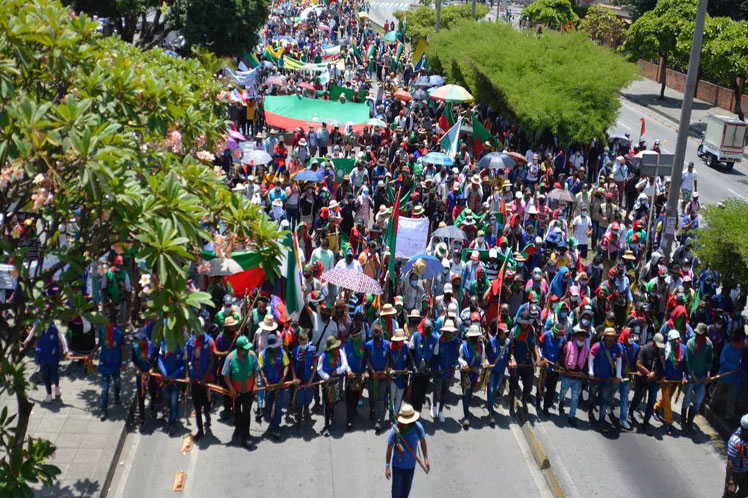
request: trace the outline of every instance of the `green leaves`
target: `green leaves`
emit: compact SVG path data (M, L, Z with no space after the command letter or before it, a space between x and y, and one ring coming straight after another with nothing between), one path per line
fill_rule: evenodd
M701 225L701 229L697 232L696 252L702 263L721 273L725 283L730 287L739 282L744 289L748 283L748 203L735 199L723 201L722 206L707 206L703 214L704 221Z
M186 274L185 264L191 257L184 246L190 241L185 237L179 236L178 231L170 219L152 218L140 228L140 233L134 236L141 243L140 254L149 268L154 270L160 283L164 285L175 284L184 278Z
M419 6L406 11L395 11L393 15L401 22L407 18L407 34L414 40L425 39L430 37L435 31L435 10L427 6ZM443 7L441 11L441 25L442 29L451 29L461 22L472 19L472 7L468 4L454 4ZM478 19L483 18L488 12L488 8L485 4L479 3L476 6L476 15Z
M578 15L574 11L570 0L536 0L522 10L522 18L534 23L541 24L550 28L558 30L575 26L579 19Z

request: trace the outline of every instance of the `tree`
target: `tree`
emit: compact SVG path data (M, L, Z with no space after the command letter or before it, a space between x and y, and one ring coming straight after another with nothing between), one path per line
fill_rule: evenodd
M703 211L703 228L697 233L696 246L696 252L703 265L708 266L721 273L724 285L732 288L739 283L744 290L748 284L748 202L734 199L725 201L721 205L709 206Z
M748 0L709 0L708 7L708 14L715 17L729 17L735 20L748 20Z
M620 4L622 3L631 7L632 18L636 20L647 12L655 8L657 4L658 0L624 0L618 2Z
M702 53L701 69L708 79L716 83L732 88L735 96L735 106L734 111L740 119L744 120L744 112L741 105L742 97L744 92L746 77L748 77L748 21L736 21L728 17L708 17L705 27L704 41ZM685 47L690 47L690 43L682 36L679 42Z
M627 26L626 22L608 8L595 4L589 8L587 14L581 21L579 26L582 31L586 32L591 39L597 42L613 48L619 47L625 41Z
M17 413L0 412L0 496L28 496L28 482L50 483L59 471L45 462L55 450L50 442L26 437L32 405L27 395L29 384L21 343L29 331L37 333L55 322L64 324L81 315L98 326L108 320L103 310L87 297L82 274L94 274L113 252L124 252L129 257L135 291L148 316L157 317L154 337L172 344L199 327L197 310L212 305L209 294L192 290L188 273L204 243L212 238L206 227L223 223L229 230L213 243L224 252L236 247L258 251L264 268L275 269L281 249L277 238L283 236L258 207L250 205L246 198L231 192L211 164L212 150L223 151L225 104L219 101L220 86L198 59L183 59L165 54L161 49L143 51L116 38L99 36L91 19L68 11L57 0L4 0L0 6L0 262L13 264L17 285L12 299L0 305L0 393L16 397Z
M522 10L522 19L534 24L539 24L555 30L560 30L575 26L579 20L579 16L575 13L572 5L569 0L536 0Z
M167 27L169 9L167 5L160 0L64 0L74 11L108 19L111 26L124 41L148 48L158 45L165 37L168 31Z
M664 94L666 86L666 70L669 61L673 61L685 65L688 57L688 50L684 51L683 47L679 47L677 42L680 37L692 37L697 4L697 0L660 0L654 9L645 13L630 26L624 48L633 60L645 59L649 61L659 57L661 81L660 98L664 98Z
M393 15L396 19L402 23L404 19L407 19L408 31L412 40L428 39L435 31L435 9L428 7L420 6L406 11L395 11ZM450 5L442 8L441 13L441 25L442 29L448 29L452 28L462 21L472 19L471 5L464 4L462 5ZM476 7L476 14L478 18L483 18L488 12L488 7L484 4L478 4Z
M252 50L257 45L259 28L263 25L269 14L269 0L175 0L173 8L174 28L182 30L189 46L198 46L203 47L220 56L236 56Z
M515 122L538 136L542 134L554 134L563 145L587 144L594 138L601 138L609 125L615 121L619 104L617 93L639 75L637 68L606 48L593 43L581 32L562 33L548 32L539 37L529 32L520 32L505 24L463 22L454 29L441 31L430 38L428 53L429 61L434 69L446 75L451 80L467 87L477 100L513 117Z

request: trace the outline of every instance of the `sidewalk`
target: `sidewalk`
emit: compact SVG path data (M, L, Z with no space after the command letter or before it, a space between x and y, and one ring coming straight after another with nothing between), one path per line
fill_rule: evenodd
M647 78L643 78L634 82L620 92L623 97L630 101L645 107L676 123L680 123L680 116L683 94L672 89L665 87L665 99L659 99L660 83ZM691 118L690 129L691 133L701 136L706 128L706 117L711 114L718 114L737 119L735 114L700 100L694 99Z
M110 393L109 419L105 421L100 421L98 374L94 372L84 376L81 365L61 362L60 373L61 400L54 400L51 404L43 403L46 393L41 379L33 362L29 360L28 371L33 373L30 380L35 388L29 393L34 406L30 419L28 435L50 440L57 448L50 463L60 468L61 472L55 486L51 488L35 488L35 495L39 497L71 498L101 496L111 479L110 470L115 464L125 436L125 420L129 404L133 395L133 374L128 370L122 371L122 406L113 405L113 393ZM0 399L0 407L7 405L14 414L16 410L15 398L5 396Z

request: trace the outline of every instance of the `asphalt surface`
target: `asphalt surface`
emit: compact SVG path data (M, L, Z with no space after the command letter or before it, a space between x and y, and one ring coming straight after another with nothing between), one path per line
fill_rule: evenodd
M252 422L251 431L258 446L253 451L225 444L230 440L232 428L222 423L213 423L214 436L201 441L187 454L181 452L182 436L168 437L159 423L147 422L143 432L129 435L108 497L173 497L172 487L176 473L182 471L187 473L183 497L293 496L298 497L380 497L389 495L390 484L383 475L387 433L375 434L368 420L360 418L352 431L346 433L342 424L345 409L342 402L338 407L338 421L329 438L321 436L322 415L313 415L313 425L282 428L282 440L278 442L262 437L267 424ZM517 425L510 422L506 411L500 408L495 429L480 421L464 432L458 422L462 413L454 395L444 423L434 426L426 406L421 419L426 433L432 472L428 475L417 469L411 497L458 496L468 491L476 496L497 496L548 497L549 493ZM473 410L475 415L485 415L485 409L476 405ZM369 411L363 407L358 410L361 416Z

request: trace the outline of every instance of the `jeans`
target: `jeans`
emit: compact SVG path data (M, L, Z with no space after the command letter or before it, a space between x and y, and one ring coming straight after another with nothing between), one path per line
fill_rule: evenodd
M405 392L405 387L401 388L393 381L391 381L390 390L392 398L392 402L390 406L391 410L390 416L393 423L395 423Z
M492 417L495 415L494 405L497 391L500 389L504 378L504 371L499 372L493 371L489 378L489 382L487 388L487 405L489 416Z
M117 370L110 374L102 374L101 381L102 382L101 405L102 410L106 412L108 408L109 394L109 389L111 384L114 383L114 388L115 400L119 400L121 384L120 377L120 372L118 368Z
M619 402L619 419L622 424L628 422L629 395L631 388L631 381L620 382L618 389L620 399Z
M614 390L613 380L599 382L598 391L599 415L599 421L603 422L612 402Z
M276 429L280 426L285 398L285 389L273 391L266 393L266 398L269 422L269 429Z
M599 238L601 230L600 223L598 220L592 220L592 227L591 248L594 250L597 246L597 242Z
M693 377L689 379L689 383L684 386L684 399L682 407L682 411L684 411L693 404L694 412L698 412L700 409L706 393L706 383L695 383L695 379Z
M234 434L243 440L246 440L250 435L249 431L251 419L251 408L254 397L254 393L248 392L250 393L242 393L238 395L234 403L235 429Z
M559 397L561 403L563 403L567 389L571 389L571 393L569 417L575 418L583 383L581 379L567 376L562 376L561 381L561 385Z
M448 377L438 376L434 378L433 389L434 395L434 404L438 406L438 411L441 412L445 404L446 397L453 378L452 376Z
M414 468L408 469L393 467L392 470L392 498L407 498L410 492L414 475Z
M635 387L635 392L631 406L636 409L642 400L645 394L647 395L647 400L644 418L644 423L647 424L652 416L657 395L659 388L659 384L655 382L640 381Z
M58 361L53 363L48 363L40 364L40 370L42 378L44 382L47 394L51 396L52 390L52 385L59 386L59 365Z
M169 406L169 410L168 423L171 424L176 423L179 416L179 402L180 386L174 382L170 382L166 384L164 389L165 393Z

